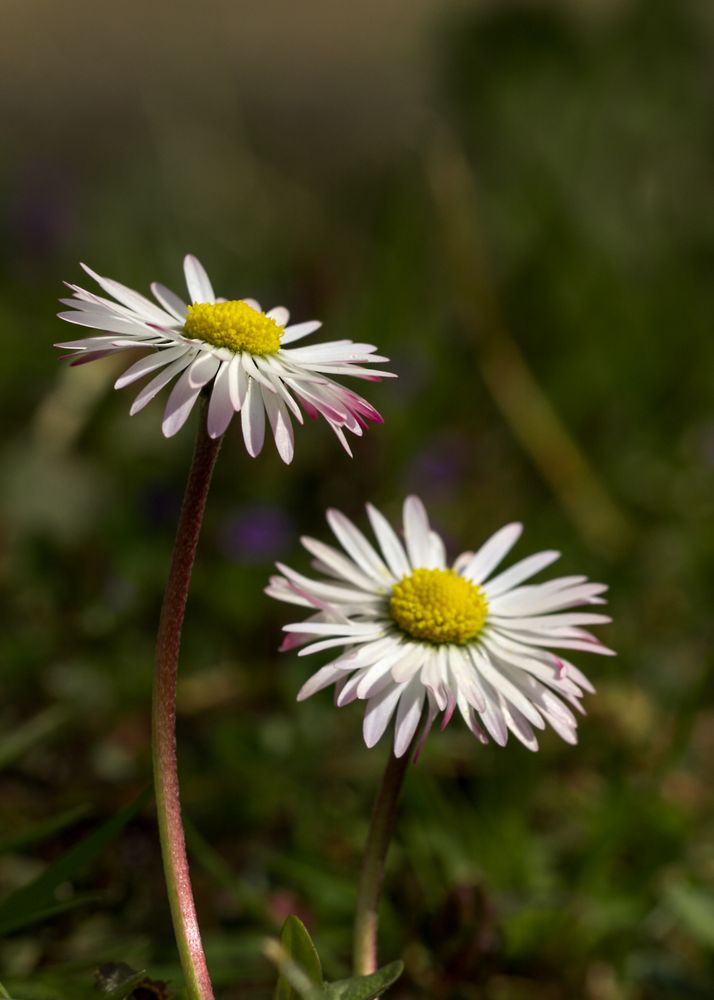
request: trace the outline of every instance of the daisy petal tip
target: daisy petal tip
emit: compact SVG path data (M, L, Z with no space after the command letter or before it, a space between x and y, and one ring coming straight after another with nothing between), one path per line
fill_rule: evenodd
M377 744L381 738L381 734L372 732L365 727L363 729L363 740L367 749L373 749Z
M174 415L164 419L162 423L162 433L165 438L170 439L176 435L181 429L184 426L185 420L176 419Z

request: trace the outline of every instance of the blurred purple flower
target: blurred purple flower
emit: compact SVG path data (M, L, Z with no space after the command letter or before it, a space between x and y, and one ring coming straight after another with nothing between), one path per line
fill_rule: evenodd
M295 537L295 530L292 520L281 507L267 505L247 505L224 521L220 534L219 544L224 555L239 563L247 565L257 565L272 561L288 550Z
M175 482L163 478L149 481L145 486L142 492L140 501L144 516L151 525L155 527L166 528L172 531L181 508L181 494Z
M458 434L444 434L429 441L424 448L415 454L407 471L406 481L409 489L433 500L437 500L455 491L460 485L467 456L466 441Z
M22 255L31 259L46 260L52 258L66 240L71 224L71 200L68 178L56 163L38 163L32 165L19 185L9 215L9 220L16 246L21 248Z

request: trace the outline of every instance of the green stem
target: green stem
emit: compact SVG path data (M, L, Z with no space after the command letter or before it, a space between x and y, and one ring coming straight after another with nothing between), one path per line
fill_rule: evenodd
M190 879L180 805L176 747L176 686L181 634L187 597L206 500L221 439L211 440L206 429L204 404L191 467L180 514L171 566L164 596L157 637L152 722L153 763L157 811L164 870L175 935L190 1000L213 1000L214 996L200 936Z
M378 969L378 956L377 941L380 894L384 876L385 862L394 828L399 798L409 764L412 758L412 746L401 758L395 757L391 749L387 764L375 802L361 869L353 936L353 970L356 975L369 975Z

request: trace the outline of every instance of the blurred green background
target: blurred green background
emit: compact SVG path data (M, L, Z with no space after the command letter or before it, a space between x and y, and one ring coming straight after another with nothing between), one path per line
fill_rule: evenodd
M246 457L237 426L230 430L219 462L188 611L179 694L180 768L198 907L219 997L269 997L273 973L258 948L290 911L300 914L315 936L331 979L346 974L356 871L386 747L363 749L360 706L336 710L327 692L298 707L294 694L316 664L275 654L289 611L261 593L276 557L306 570L299 534L326 536L323 508L334 505L361 521L368 498L396 520L404 494L419 492L456 555L512 518L527 524L518 555L553 545L563 550L562 570L608 581L615 624L602 633L618 660L577 659L597 685L576 749L546 733L540 753L478 746L459 722L433 737L409 778L383 899L382 957L404 956L407 972L390 997L446 1000L636 1000L714 996L714 810L711 793L714 720L711 607L714 494L714 342L712 338L714 9L706 0L510 4L407 0L390 3L94 3L5 0L0 45L0 108L3 120L0 207L0 413L0 905L133 799L150 780L149 713L153 638L195 423L170 442L160 437L160 402L130 420L130 394L112 392L113 360L67 371L51 345L72 333L55 318L62 280L80 281L79 260L144 292L153 279L182 291L180 259L189 250L202 258L220 294L288 305L297 320L321 317L326 337L372 341L391 357L400 382L367 386L366 395L386 416L346 457L324 424L299 431L295 464L285 469L270 445L257 461ZM180 983L150 804L95 859L53 888L44 919L33 912L0 939L0 981L20 1000L77 1000L91 994L94 968L118 960Z

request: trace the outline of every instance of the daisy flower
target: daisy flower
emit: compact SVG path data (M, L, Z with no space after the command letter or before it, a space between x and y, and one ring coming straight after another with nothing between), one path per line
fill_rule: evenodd
M300 701L333 684L338 707L359 699L366 703L363 731L368 748L378 743L394 717L394 753L399 758L409 748L422 716L425 722L419 749L440 712L444 729L456 708L471 731L482 744L490 738L503 747L511 731L530 751L538 748L535 732L549 725L568 743L576 743L576 717L571 708L582 712L581 695L594 689L582 672L559 651L569 650L615 655L583 627L611 621L606 615L570 610L582 605L601 605L606 585L589 582L585 576L560 577L540 583L525 583L560 556L556 551L539 552L495 572L522 532L522 525L513 522L500 529L475 552L464 552L449 567L442 538L431 529L425 508L417 496L406 499L403 512L403 543L380 511L367 504L368 516L377 542L376 548L346 516L331 509L326 518L342 550L311 538L301 539L322 576L313 580L280 563L265 592L272 597L314 611L306 620L284 626L283 650L301 647L299 656L339 649L336 658L316 672L298 692Z
M162 429L166 438L175 435L185 423L202 390L209 396L207 427L210 437L221 437L235 413L240 412L243 437L248 453L255 458L263 447L267 417L280 457L288 464L294 455L293 417L302 424L303 411L313 418L323 415L350 456L345 430L361 436L367 420L381 422L381 416L365 399L328 377L334 373L376 382L393 374L365 367L389 360L376 354L374 345L341 340L308 346L286 348L317 330L322 324L314 320L288 326L289 311L280 305L264 313L255 299L225 300L216 297L204 267L190 254L183 261L189 304L159 283L150 286L156 302L82 265L110 299L68 283L73 297L60 300L72 310L58 314L63 320L99 331L96 335L55 345L68 350L75 365L131 349L143 349L151 352L132 364L114 383L118 390L152 374L131 405L131 415L141 410L168 384L175 381L165 407Z

